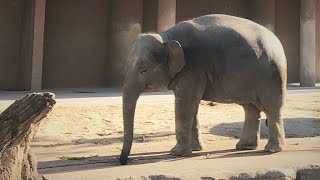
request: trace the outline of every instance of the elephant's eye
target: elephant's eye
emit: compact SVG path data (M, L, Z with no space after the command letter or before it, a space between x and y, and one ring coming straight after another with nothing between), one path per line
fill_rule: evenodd
M146 71L148 70L144 69L139 72L144 75L148 72Z

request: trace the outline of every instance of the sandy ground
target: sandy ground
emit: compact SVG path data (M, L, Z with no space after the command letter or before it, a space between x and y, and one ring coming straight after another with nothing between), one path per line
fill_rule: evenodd
M117 90L106 90L102 89L89 93L86 91L79 91L83 93L77 93L66 91L57 91L57 103L52 112L42 123L32 144L37 151L46 151L46 148L64 147L82 145L88 145L92 146L99 145L113 145L119 152L121 148L121 139L123 134L122 119L121 93ZM163 141L174 142L174 96L169 92L161 93L146 93L139 99L136 111L135 132L135 142ZM286 136L288 138L296 138L320 136L320 89L289 88L283 112ZM221 104L202 101L199 110L199 117L201 121L201 129L203 134L203 138L206 143L213 141L239 138L244 120L244 113L242 107L235 104ZM23 95L23 92L17 94L7 92L7 94L1 92L0 111L4 110L11 102L13 98ZM267 138L267 129L265 125L265 116L262 112L261 125L261 138Z
M123 134L122 119L122 110L121 101L108 102L108 98L103 102L97 102L90 105L90 98L85 98L81 99L74 99L74 104L63 104L59 105L59 99L57 105L53 111L41 125L33 143L39 146L45 145L82 144L86 143L95 144L104 144L119 143ZM136 111L135 131L136 141L160 141L170 138L174 138L174 112L173 95L167 94L153 96L148 94L139 100ZM286 137L290 138L305 137L312 137L320 135L320 92L304 92L297 91L288 94L284 109L284 116ZM244 113L242 107L235 104L211 104L203 100L200 105L199 112L199 117L201 121L201 128L205 141L224 139L237 138L240 136L244 118ZM267 129L264 122L265 116L262 112L261 129L261 138L267 138ZM88 102L87 105L78 104L77 101Z
M47 118L43 120L32 144L32 148L35 152L40 163L40 172L52 174L52 170L44 168L53 164L62 163L64 171L68 161L64 160L84 159L87 157L107 157L112 156L111 163L115 160L115 156L119 155L122 145L122 134L123 136L121 94L119 89L99 89L97 90L88 90L75 92L62 90L52 91L56 94L57 104ZM161 92L159 93L144 93L139 99L136 111L135 132L135 136L132 153L144 153L161 151L161 153L165 153L175 144L174 127L174 97L171 92ZM320 132L320 88L306 88L290 87L287 92L287 96L283 112L286 136L291 150L298 147L303 149L303 143L314 143L311 148L319 148ZM201 123L202 136L206 145L212 149L217 149L222 151L226 148L230 148L234 147L241 133L244 117L244 113L242 107L235 104L221 104L202 101L199 110L199 116ZM14 99L20 98L27 92L0 92L0 112L12 103ZM266 143L267 131L265 124L265 116L262 112L261 124L260 125L262 142L258 149L262 149ZM157 155L154 162L167 156ZM320 163L320 159L314 159L311 155L310 159ZM302 140L307 137L314 137L311 139ZM138 160L131 163L139 164Z

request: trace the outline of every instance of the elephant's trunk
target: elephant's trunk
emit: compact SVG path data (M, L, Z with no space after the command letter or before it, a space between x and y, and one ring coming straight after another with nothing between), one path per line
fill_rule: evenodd
M134 117L135 113L136 103L141 91L139 87L137 87L137 84L132 83L128 83L132 85L127 86L128 82L125 82L125 84L123 88L123 94L122 98L123 102L123 117L124 133L123 146L122 151L120 157L120 163L123 165L127 163L131 148L133 140Z

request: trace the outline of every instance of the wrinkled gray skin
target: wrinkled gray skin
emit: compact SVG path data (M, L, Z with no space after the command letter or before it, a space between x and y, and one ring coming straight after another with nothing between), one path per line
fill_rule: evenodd
M191 154L193 150L202 150L204 146L201 140L199 123L197 115L200 100L205 100L223 103L236 103L242 106L245 112L245 120L240 141L236 144L236 149L257 149L259 137L259 120L261 110L266 114L268 121L269 136L265 150L271 152L278 152L283 150L285 137L283 123L281 115L286 87L286 58L282 45L276 36L267 29L251 21L236 17L224 15L208 15L191 20L182 22L170 29L160 34L143 34L139 35L133 45L126 69L126 75L123 88L124 143L120 158L121 164L126 164L130 153L133 137L134 116L136 103L140 93L147 89L169 89L173 91L175 96L175 103L176 145L171 151L171 155L186 156Z

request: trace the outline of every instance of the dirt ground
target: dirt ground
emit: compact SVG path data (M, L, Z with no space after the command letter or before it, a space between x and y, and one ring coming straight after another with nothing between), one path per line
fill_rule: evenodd
M316 164L320 163L318 152L320 139L320 88L308 88L290 87L288 91L283 112L285 131L287 139L287 149L286 153L267 156L261 151L266 143L267 133L265 122L265 116L262 112L260 127L262 140L257 152L237 152L233 149L241 133L244 117L244 113L242 107L235 104L221 104L202 101L199 110L199 116L201 123L202 137L208 149L198 154L205 157L178 160L168 156L168 151L175 145L174 124L174 97L171 92L145 93L140 97L137 105L135 121L135 137L132 150L133 158L130 164L134 166L119 167L119 163L116 158L120 153L122 146L122 135L123 137L121 94L119 90L107 90L103 89L90 91L55 91L57 103L52 112L43 120L31 145L32 149L36 154L38 161L38 170L43 174L52 179L81 179L89 174L96 179L102 179L99 177L107 177L111 178L149 173L149 174L160 173L160 171L154 171L155 168L161 168L163 173L174 173L176 164L185 168L179 170L184 174L189 171L189 175L199 175L211 172L223 172L218 164L221 163L230 170L240 173L249 170L267 169L273 166L273 162L283 159L277 163L279 167L295 167L309 163ZM21 97L28 92L0 92L0 113L15 100ZM249 167L243 166L241 158L245 158L253 164ZM195 166L197 163L200 167L197 172L191 171L189 166ZM263 159L265 163L261 163L258 159ZM212 160L208 160L208 153ZM228 163L233 165L229 167Z
M99 145L111 146L115 148L120 152L122 141L123 130L122 123L122 112L121 97L117 97L118 99L108 101L110 97L102 101L95 102L89 98L82 98L70 100L69 103L63 103L59 104L59 99L51 114L43 121L33 142L33 146L42 152L47 148L59 147L60 148L72 145L88 145L92 146ZM146 143L151 141L166 142L174 143L174 112L173 95L169 93L155 96L149 93L140 98L136 109L135 134L135 143ZM301 90L289 90L287 96L283 113L285 125L286 138L299 138L320 136L320 90L309 91ZM213 141L239 138L244 120L244 113L242 107L235 104L221 104L202 101L199 110L199 115L204 142L209 143ZM265 125L265 116L262 112L261 125L261 138L267 138L267 129Z

